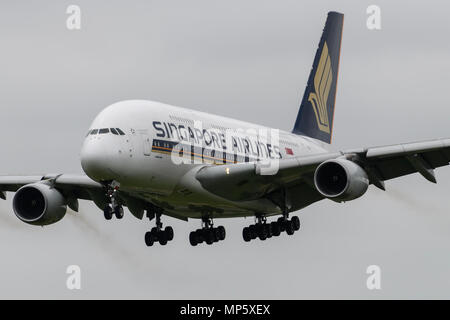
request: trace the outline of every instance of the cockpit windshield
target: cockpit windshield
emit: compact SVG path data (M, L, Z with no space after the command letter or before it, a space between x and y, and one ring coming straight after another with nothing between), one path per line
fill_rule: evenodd
M90 129L92 130L88 131L87 136L92 135L103 134L107 134L111 133L114 135L125 135L125 133L119 128L101 128L99 129Z

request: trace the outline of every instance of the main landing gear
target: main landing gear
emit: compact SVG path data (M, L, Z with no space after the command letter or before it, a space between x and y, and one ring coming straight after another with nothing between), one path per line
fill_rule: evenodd
M155 213L156 220L156 226L151 229L151 231L146 232L145 235L145 242L147 246L152 246L155 242L159 242L163 246L167 244L168 242L173 240L174 236L174 232L172 227L168 226L163 229L163 225L161 221L161 214L160 210L157 211L160 211Z
M274 236L279 236L281 232L285 232L289 235L293 235L297 231L300 229L300 219L296 216L292 217L289 221L287 214L281 217L276 221L269 223L264 215L258 215L256 223L247 227L243 228L243 237L244 241L248 242L257 238L263 241Z
M215 227L214 228L212 219L208 218L202 218L202 228L191 232L189 236L190 245L195 246L204 242L209 245L213 244L215 242L221 241L225 239L226 235L226 231L223 226Z
M109 184L107 187L107 191L106 196L110 199L110 203L105 205L104 212L104 216L106 220L111 220L113 216L114 215L115 215L117 219L122 219L124 216L124 211L123 207L120 203L119 198L117 193L119 189L118 185Z

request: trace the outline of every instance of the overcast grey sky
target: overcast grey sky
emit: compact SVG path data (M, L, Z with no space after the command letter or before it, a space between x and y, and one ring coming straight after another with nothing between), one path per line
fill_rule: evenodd
M450 136L450 80L449 5L443 1L218 1L214 0L164 1L40 1L2 1L0 5L0 98L1 174L80 173L79 152L84 135L95 115L109 104L126 99L149 99L241 119L287 130L292 128L328 10L344 12L345 17L333 142L337 149L371 146ZM140 221L127 214L123 220L105 221L101 212L92 203L82 202L79 214L69 213L60 223L42 228L25 225L15 218L11 205L12 195L0 203L0 298L387 298L450 298L450 167L437 170L438 185L433 185L416 175L389 182L385 193L371 187L364 197L344 205L325 200L301 211L302 230L291 237L285 235L266 241L242 242L241 231L252 219L226 220L227 240L212 246L190 247L187 233L200 225L197 221L179 222L170 218L164 220L175 228L175 240L167 246L146 248L143 235L152 225L147 221ZM382 272L382 291L369 291L366 287L366 267L373 264L380 265ZM66 266L78 264L82 271L82 291L66 290ZM381 6L382 31L369 31L366 27L366 9L371 3ZM66 30L66 7L71 4L80 5L82 12L81 31Z

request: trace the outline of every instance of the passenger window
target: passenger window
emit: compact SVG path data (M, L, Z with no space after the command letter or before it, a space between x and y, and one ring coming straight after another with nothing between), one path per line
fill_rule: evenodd
M98 133L98 129L93 129L90 134L92 135L96 135Z
M111 133L115 134L113 135L118 135L118 133L116 129L112 128L110 128Z
M121 129L117 128L116 127L117 132L121 135L125 135L125 134Z
M105 134L109 133L109 129L107 128L103 128L99 130L99 134Z

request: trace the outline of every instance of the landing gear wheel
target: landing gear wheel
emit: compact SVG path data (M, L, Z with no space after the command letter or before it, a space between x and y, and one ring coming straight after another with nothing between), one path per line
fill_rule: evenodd
M219 240L221 241L225 239L226 237L226 231L224 227L223 226L219 226L217 229L219 233Z
M214 242L216 242L220 241L220 236L218 228L213 228L212 231L213 229L214 237Z
M112 209L108 204L104 209L104 216L106 220L111 220L112 218Z
M194 232L190 232L189 239L190 243L192 246L196 246L199 242L198 235L196 231L192 231Z
M116 206L114 209L114 213L117 219L122 219L124 216L124 210L122 206Z
M300 218L299 220L298 216L294 216L294 218L293 216L291 220L292 222L294 227L294 231L298 231L300 228Z
M154 243L154 238L151 232L146 232L145 235L145 242L147 246L152 246Z
M167 241L172 241L174 237L174 232L172 227L171 226L167 226L164 230L164 231L166 235Z
M245 242L248 242L252 240L252 235L249 227L244 227L243 232L243 238Z
M199 244L200 244L204 242L203 230L202 229L198 229L194 232L196 235L198 245Z
M209 245L211 245L214 241L214 231L212 229L208 229L207 231L206 229L205 236L205 242Z
M272 229L270 224L265 223L264 226L265 230L266 228L267 238L271 238L273 234L272 233Z
M287 234L289 235L293 235L295 231L294 229L294 225L292 221L293 220L286 220L285 225L285 229Z
M250 236L251 236L251 240L253 240L257 238L258 237L258 233L257 230L256 225L251 225L247 228L249 228Z
M271 224L272 232L273 236L277 237L281 234L281 230L280 225L278 222L272 222Z
M280 227L280 231L282 232L286 231L285 227L285 223L286 219L283 217L281 217L277 219L277 223L278 223Z
M267 235L267 230L263 224L259 224L261 225L258 225L257 230L259 239L263 241L267 239L268 233Z
M161 246L162 245L166 245L168 241L166 233L163 231L159 231L158 234L158 240Z

